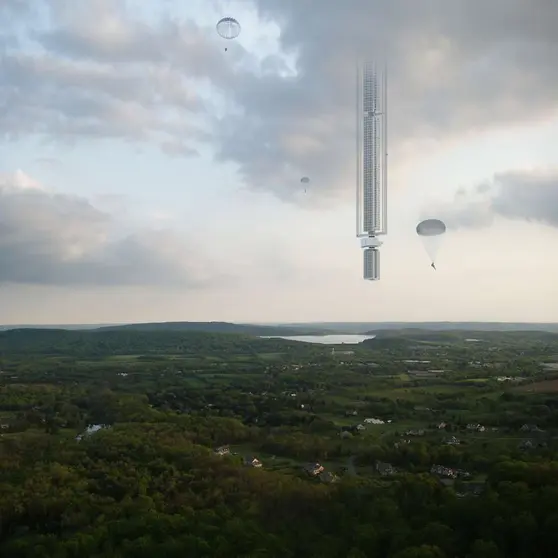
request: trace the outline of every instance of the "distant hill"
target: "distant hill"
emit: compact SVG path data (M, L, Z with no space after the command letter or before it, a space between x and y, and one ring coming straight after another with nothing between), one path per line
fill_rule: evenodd
M317 329L326 332L362 334L374 334L382 330L400 330L417 329L435 331L453 331L457 330L474 331L537 331L558 332L558 323L484 322L317 322L315 323L279 323L274 325L283 327Z
M154 355L228 355L270 353L307 354L311 352L321 354L328 349L323 346L313 346L309 344L274 337L270 338L227 332L191 331L162 329L154 330L114 329L78 330L21 328L0 332L0 358L16 355L44 355L73 358L100 358L117 355L133 355L137 356Z
M143 331L169 330L174 331L192 331L234 333L238 333L250 335L270 335L285 336L308 335L346 334L372 335L379 331L394 330L401 330L454 331L458 330L472 332L476 331L493 332L516 331L544 331L558 333L558 323L454 322L322 322L245 324L225 322L168 322L156 323L124 324L17 325L0 325L0 330L27 329L95 330L133 329Z
M535 340L553 342L558 339L558 332L535 330L466 330L462 329L434 330L427 330L419 328L408 328L395 330L374 330L375 339L364 341L364 345L375 346L388 346L393 347L402 346L409 343L438 343L475 342L480 343L494 341L500 342L505 341L514 342Z
M38 324L40 325L32 324L16 324L12 325L0 325L0 331L5 331L19 329L52 330L90 330L97 329L104 326L112 326L116 324Z
M187 332L230 333L255 336L283 336L318 335L324 332L316 328L293 328L278 326L259 325L249 324L240 324L225 322L155 322L150 323L131 324L101 327L96 329L96 331L164 331Z
M376 324L365 332L368 334L375 334L379 331L386 330L397 330L403 333L406 333L412 330L422 330L443 332L445 331L450 332L461 331L470 333L473 332L523 332L532 331L558 333L558 324L554 323L525 323L487 322L442 322L402 323L397 322L393 323L382 323Z

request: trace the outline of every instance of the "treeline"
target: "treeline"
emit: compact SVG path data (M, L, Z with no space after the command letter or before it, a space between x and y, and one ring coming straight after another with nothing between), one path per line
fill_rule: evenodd
M315 335L325 334L325 331L313 329L309 327L304 328L300 327L276 326L272 326L248 324L239 324L227 322L155 322L151 323L143 323L97 327L97 331L146 331L150 332L159 331L199 332L220 333L230 333L254 336L282 336Z
M187 331L141 331L121 329L111 330L80 330L19 329L0 332L0 353L2 357L34 355L47 356L51 355L67 357L104 357L114 355L146 355L157 354L194 355L207 354L229 356L233 354L243 354L256 356L260 353L270 352L307 354L322 352L326 349L280 339L263 339L235 333L218 333Z

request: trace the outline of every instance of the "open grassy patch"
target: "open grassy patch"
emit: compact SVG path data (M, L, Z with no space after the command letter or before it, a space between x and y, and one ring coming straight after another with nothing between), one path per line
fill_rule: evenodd
M274 352L276 353L270 352L272 353L258 353L258 358L271 361L278 360L285 354L280 352Z
M558 392L558 378L553 380L546 380L529 384L523 385L516 387L513 391L528 393L551 393Z

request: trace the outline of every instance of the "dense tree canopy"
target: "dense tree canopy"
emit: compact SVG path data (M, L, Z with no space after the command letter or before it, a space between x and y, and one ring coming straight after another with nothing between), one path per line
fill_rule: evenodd
M42 331L0 333L0 555L12 558L171 557L447 558L491 558L554 557L558 543L558 395L528 390L552 377L539 363L546 359L548 341L504 338L501 344L491 338L492 351L449 344L442 349L416 349L416 340L401 347L356 347L352 354L332 358L329 348L236 336L202 333L126 331L80 332ZM426 368L452 368L451 372L432 378L406 376L404 360L428 360ZM523 379L521 385L498 382L496 376L504 367ZM319 462L326 472L312 475L303 467ZM231 449L225 456L214 451L220 445ZM481 360L490 366L476 368L470 364ZM365 417L376 417L378 424L365 423ZM255 456L264 467L252 467Z

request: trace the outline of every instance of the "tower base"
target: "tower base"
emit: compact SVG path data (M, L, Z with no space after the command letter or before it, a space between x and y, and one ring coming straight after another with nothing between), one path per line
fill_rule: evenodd
M364 249L363 254L363 277L365 280L376 281L380 279L380 255L379 250L375 247L369 247Z

